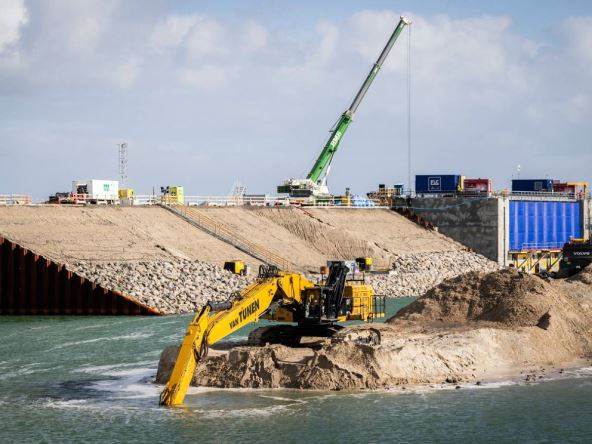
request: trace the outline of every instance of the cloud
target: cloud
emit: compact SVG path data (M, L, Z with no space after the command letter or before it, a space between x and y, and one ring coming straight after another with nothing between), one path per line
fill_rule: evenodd
M266 29L260 24L250 19L244 26L243 33L243 37L240 42L241 46L244 50L249 52L261 50L267 45L268 41L268 33Z
M4 0L0 12L0 55L14 49L15 45L19 42L21 34L21 28L27 24L29 20L28 12L24 4L24 0Z
M144 2L107 0L66 1L11 3L0 11L0 93L6 118L0 121L3 163L19 166L0 173L0 190L22 180L23 185L68 181L71 175L116 176L116 168L76 160L64 171L31 167L27 160L59 148L65 157L77 159L81 144L99 152L127 133L130 144L130 174L140 191L166 179L181 183L192 193L217 193L239 177L254 191L272 191L276 182L305 172L322 147L330 127L347 106L398 22L400 13L389 10L362 10L340 21L326 18L296 30L256 16L243 18L208 15L194 7L185 14L168 7L166 2L148 7ZM451 16L409 13L412 19L413 172L456 172L493 177L499 184L508 179L517 162L536 175L547 173L568 178L590 177L582 163L573 161L574 153L589 151L589 122L592 118L592 93L589 81L592 57L592 17L573 17L551 29L548 40L525 37L510 16L479 16L459 19ZM408 35L404 31L369 92L335 158L330 182L338 190L350 185L360 192L383 182L400 182L406 178L406 56ZM161 147L169 147L178 158L173 163ZM138 175L132 177L134 152ZM15 171L30 171L30 176L19 174Z
M164 21L159 23L155 26L150 38L150 43L156 52L162 53L169 49L179 47L186 38L189 32L196 24L200 19L199 15L192 14L187 16L177 15L168 16Z

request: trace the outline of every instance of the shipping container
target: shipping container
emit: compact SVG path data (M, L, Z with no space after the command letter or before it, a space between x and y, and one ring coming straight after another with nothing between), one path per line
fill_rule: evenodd
M416 175L415 180L415 190L417 194L432 194L455 193L463 190L463 176L459 175L435 175Z
M72 182L72 193L75 195L86 195L86 200L95 202L100 201L115 202L119 196L119 181L91 179L89 180L77 180Z
M581 202L555 201L537 201L511 200L509 211L509 247L511 251L516 251L550 249L559 249L572 238L581 238L583 232L581 212Z
M588 193L588 182L554 182L553 186L554 188L554 192L561 193L565 193L578 199L583 199Z
M482 179L481 177L476 179L464 179L463 183L464 187L463 188L465 192L469 193L490 194L492 191L492 180L487 178Z
M513 179L512 182L512 192L553 192L553 179Z

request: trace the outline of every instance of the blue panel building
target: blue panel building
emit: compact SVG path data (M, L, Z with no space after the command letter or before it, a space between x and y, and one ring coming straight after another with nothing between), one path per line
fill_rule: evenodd
M511 200L509 210L509 251L516 251L550 249L561 248L570 238L581 238L583 234L582 219L580 202L560 201L541 201Z

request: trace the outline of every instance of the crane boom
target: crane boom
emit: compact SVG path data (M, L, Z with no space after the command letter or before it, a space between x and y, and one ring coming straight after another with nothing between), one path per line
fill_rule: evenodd
M322 151L318 157L314 165L308 174L307 179L317 182L330 164L335 153L344 134L352 120L357 109L367 92L374 79L382 66L391 49L405 26L411 23L406 17L401 16L400 20L379 57L372 67L348 109L342 114L339 120L331 131L330 136Z

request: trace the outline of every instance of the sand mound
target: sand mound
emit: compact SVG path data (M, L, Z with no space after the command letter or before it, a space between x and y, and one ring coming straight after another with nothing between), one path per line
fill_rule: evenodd
M325 340L315 348L292 348L276 345L261 347L236 347L209 357L198 365L192 384L222 387L283 387L309 389L369 389L411 384L453 383L530 375L534 372L580 365L583 359L592 358L592 286L576 282L549 282L534 276L521 274L514 270L503 270L486 274L474 272L448 280L430 291L383 324L361 325L344 329L334 338ZM177 350L176 346L165 349L159 367L158 381L165 382L172 367ZM370 342L364 339L371 336L379 340Z
M542 279L533 275L527 275L511 269L507 269L489 273L471 272L448 280L433 288L424 295L391 318L386 323L393 323L400 319L419 321L437 321L455 324L471 321L488 321L500 323L509 326L530 326L537 325L543 315L548 312L557 296L554 288Z
M589 265L586 267L578 273L571 277L566 280L569 282L580 282L587 285L592 285L592 265Z

